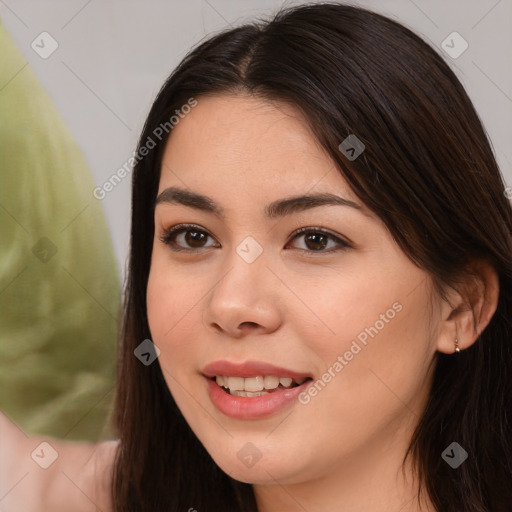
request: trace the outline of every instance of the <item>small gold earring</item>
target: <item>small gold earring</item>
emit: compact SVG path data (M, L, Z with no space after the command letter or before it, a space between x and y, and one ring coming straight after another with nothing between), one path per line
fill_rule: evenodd
M458 343L458 339L456 336L455 341L455 352L460 352L460 349L458 344L459 342Z

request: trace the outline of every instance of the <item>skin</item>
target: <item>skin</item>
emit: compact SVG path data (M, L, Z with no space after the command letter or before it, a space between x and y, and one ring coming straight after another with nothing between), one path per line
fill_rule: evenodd
M372 212L341 206L324 206L272 220L262 215L263 208L271 201L305 193L329 192L361 204L320 146L297 111L287 105L266 102L247 95L200 97L197 106L173 128L164 156L158 193L173 185L212 197L226 212L225 219L179 204L159 203L155 209L155 235L147 294L148 316L153 340L161 352L158 360L170 390L193 431L219 466L237 480L253 483L260 512L339 510L341 503L344 511L418 512L413 465L407 464L403 476L400 465L411 434L426 403L432 375L430 363L436 352L453 353L456 334L462 350L472 345L495 312L499 290L496 272L484 262L474 262L475 286L463 294L449 289L446 302L434 293L430 276L412 263L398 247L381 221ZM76 511L113 510L110 498L111 470L118 443L70 443L46 438L60 456L46 471L36 466L30 455L45 438L28 437L0 413L0 511L7 512L23 510L63 512ZM260 420L238 420L223 415L210 401L201 371L207 363L221 359L239 362L258 359L321 378L341 356L347 364L306 406L298 402L271 416ZM160 240L164 230L179 223L193 223L210 236L195 244L196 252L175 252ZM351 245L337 252L328 251L339 246L331 238L321 251L303 235L292 237L296 228L325 228ZM350 361L344 355L361 332L373 325L397 302L401 307ZM236 248L249 234L263 247L263 253L250 265L237 254ZM245 466L236 454L249 441L262 456L252 467ZM183 233L175 239L179 247L190 248ZM435 511L428 498L422 501L421 511Z
M111 471L118 444L117 440L99 443L79 442L70 442L37 436L29 437L13 422L0 412L0 511L5 512L18 512L22 511L41 512L70 512L83 512L112 511L112 505L110 497ZM47 460L51 453L57 452L57 458L45 469L35 462ZM44 442L50 444L51 449L39 446Z
M336 510L342 502L344 511L417 511L417 483L408 464L404 479L399 468L410 437L427 400L432 374L431 361L437 351L453 353L456 334L463 349L476 340L471 309L458 307L467 299L450 289L447 303L434 294L430 276L411 262L394 241L383 222L369 211L340 206L321 206L278 219L266 219L262 210L272 201L306 193L329 192L361 204L318 143L295 108L240 94L199 98L198 105L173 130L164 154L158 195L171 185L209 196L225 211L225 218L181 204L160 202L155 209L155 234L147 293L148 317L153 340L160 350L159 362L169 388L185 418L216 463L234 478L254 485L260 511ZM306 406L298 402L267 418L255 420L233 419L221 413L210 401L201 371L207 363L221 359L236 362L260 360L321 377L366 327L372 326L397 302L403 307ZM480 269L485 292L473 296L471 305L478 319L477 332L483 329L495 311L498 291L497 276L483 264ZM352 246L336 252L328 252L337 242L333 241L319 253L304 235L290 236L300 227L323 227ZM180 223L192 223L205 234L203 240L179 234L174 243L185 251L175 251L161 240L165 230ZM262 254L250 265L236 253L236 247L250 235L264 248ZM236 454L249 441L261 454L260 461L248 468ZM421 510L435 510L427 498Z

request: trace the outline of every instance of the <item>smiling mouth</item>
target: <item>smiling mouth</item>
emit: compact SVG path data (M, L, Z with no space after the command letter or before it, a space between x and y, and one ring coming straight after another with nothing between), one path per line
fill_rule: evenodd
M247 377L221 376L215 376L210 379L216 382L221 389L228 394L241 397L257 397L285 390L292 389L312 379L308 377L294 378L288 377L266 376Z

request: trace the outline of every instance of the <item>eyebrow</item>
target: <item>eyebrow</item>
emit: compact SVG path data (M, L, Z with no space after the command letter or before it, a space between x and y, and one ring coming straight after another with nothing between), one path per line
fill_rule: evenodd
M265 207L264 212L265 216L272 219L281 217L304 211L313 208L326 205L333 206L344 206L353 208L368 216L369 215L362 206L354 202L330 193L318 193L312 194L300 195L274 201ZM207 196L176 187L169 187L162 191L156 199L155 206L162 203L179 204L211 213L222 219L225 219L225 213L223 208L216 204L214 200Z

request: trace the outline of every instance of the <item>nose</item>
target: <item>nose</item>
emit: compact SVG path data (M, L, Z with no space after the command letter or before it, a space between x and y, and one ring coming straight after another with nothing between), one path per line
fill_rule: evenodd
M281 323L281 302L277 294L280 288L280 283L273 272L268 268L268 262L264 251L255 261L248 263L234 250L226 262L225 269L204 302L203 321L208 330L213 330L217 334L224 334L237 339L249 334L259 334L270 333L278 329Z

